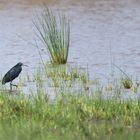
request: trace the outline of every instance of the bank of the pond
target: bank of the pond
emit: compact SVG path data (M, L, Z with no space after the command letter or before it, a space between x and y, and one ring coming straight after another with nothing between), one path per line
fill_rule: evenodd
M17 140L15 139L28 140L34 139L37 140L44 140L48 139L57 140L66 140L64 139L73 140L77 139L80 140L103 139L123 139L127 139L129 140L134 139L138 140L140 136L140 100L134 101L122 101L111 99L113 100L103 100L102 98L98 98L94 96L80 95L74 96L72 94L62 95L56 98L55 103L50 102L46 95L40 93L36 96L31 98L20 95L16 98L13 98L7 94L1 93L0 96L0 139L9 140Z

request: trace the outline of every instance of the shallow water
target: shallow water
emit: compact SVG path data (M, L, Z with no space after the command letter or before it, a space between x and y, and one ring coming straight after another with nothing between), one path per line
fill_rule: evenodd
M85 0L46 0L46 3L57 11L59 9L63 10L70 16L71 22L71 45L68 62L70 63L79 64L84 68L88 68L91 78L98 77L104 82L107 82L109 76L112 71L111 62L113 62L124 70L131 75L135 76L140 77L140 21L140 4L139 0ZM43 1L33 0L0 0L0 67L0 72L2 76L7 70L20 61L25 63L29 65L30 67L24 69L22 73L23 75L27 73L30 74L35 73L40 63L40 58L37 49L30 43L34 43L35 36L32 21L35 11L40 11L43 3ZM41 45L41 52L44 60L50 61L45 51Z

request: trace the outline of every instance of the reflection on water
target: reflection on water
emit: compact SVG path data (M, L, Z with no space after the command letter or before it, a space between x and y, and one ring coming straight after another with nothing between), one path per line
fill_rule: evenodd
M111 72L111 67L110 65L111 61L125 70L132 75L137 75L139 78L140 68L140 25L139 27L140 19L140 2L137 0L87 0L46 0L45 3L52 7L56 10L60 9L63 10L70 15L71 21L71 47L69 55L69 62L72 63L72 62L80 64L86 68L88 64L88 66L91 77L99 76L103 81L106 81L108 76ZM0 71L2 75L11 67L20 61L27 63L31 67L23 69L23 73L35 73L40 61L38 53L34 46L30 42L34 43L35 34L34 34L32 21L35 10L41 10L41 8L43 1L35 0L0 0L0 66ZM43 58L49 60L45 53L42 48L42 54ZM24 41L28 39L28 42Z

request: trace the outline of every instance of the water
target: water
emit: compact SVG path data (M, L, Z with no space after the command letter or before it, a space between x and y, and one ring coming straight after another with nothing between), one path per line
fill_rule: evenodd
M127 73L136 77L139 79L140 75L140 25L139 27L140 19L140 2L137 0L87 0L47 0L46 3L56 11L60 9L69 14L71 21L71 45L68 62L81 65L85 68L88 66L91 78L98 77L104 82L106 82L112 70L110 64L112 62L128 72ZM0 0L0 67L0 72L2 76L7 70L20 61L25 63L29 65L30 67L24 69L22 73L23 75L27 73L35 73L40 63L40 58L37 49L30 43L34 43L35 36L33 28L32 19L34 19L34 14L36 10L39 11L41 10L43 1L33 0ZM45 51L41 45L41 52L44 59L48 61L49 57L47 56Z

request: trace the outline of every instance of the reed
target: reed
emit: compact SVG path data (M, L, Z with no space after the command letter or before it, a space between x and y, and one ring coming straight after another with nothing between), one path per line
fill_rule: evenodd
M41 41L47 49L50 57L51 62L54 64L65 64L67 63L68 55L70 44L70 24L69 20L64 13L60 12L57 14L50 9L46 7L45 7L43 11L42 10L41 15L37 15L36 18L33 23L34 23L35 27L37 30L37 36Z

